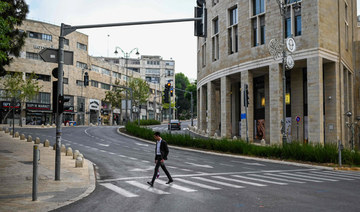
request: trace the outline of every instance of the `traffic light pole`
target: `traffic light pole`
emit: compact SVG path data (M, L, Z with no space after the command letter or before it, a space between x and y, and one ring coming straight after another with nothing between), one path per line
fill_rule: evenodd
M248 112L248 100L247 96L248 86L249 85L245 84L244 95L244 100L245 112L246 120L245 118L246 122L246 139L247 143L249 143L248 128L248 114L247 116Z
M177 90L187 93L190 93L191 97L191 126L193 126L193 93L188 91L177 88L174 89Z
M171 119L172 115L171 110L171 100L170 91L170 87L168 90L168 94L167 94L169 98L169 132L171 135Z

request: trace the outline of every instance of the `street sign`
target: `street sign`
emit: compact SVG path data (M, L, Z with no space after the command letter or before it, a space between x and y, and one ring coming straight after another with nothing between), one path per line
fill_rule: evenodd
M298 115L296 118L297 123L301 122L300 121L300 117Z
M46 49L42 49L39 53L40 57L46 62L54 63L58 63L58 49L44 48ZM73 52L71 51L64 51L64 64L67 65L73 65Z

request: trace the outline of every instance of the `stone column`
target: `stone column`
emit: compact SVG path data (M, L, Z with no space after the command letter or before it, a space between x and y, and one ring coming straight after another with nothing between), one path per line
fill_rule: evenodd
M308 97L308 128L309 142L314 143L319 143L324 144L324 122L323 99L323 59L320 57L313 57L307 59L307 63Z
M231 116L232 124L232 137L234 136L238 136L239 134L239 119L240 105L239 100L240 102L239 95L240 90L239 83L233 83L232 86L232 93L231 97L232 107L232 113L231 111L232 117Z
M200 104L199 102L200 108L200 112L199 129L202 130L206 131L207 127L206 120L206 113L207 109L206 104L206 90L205 86L201 86L200 89Z
M303 135L304 127L304 116L303 83L303 73L302 69L293 69L295 70L291 70L291 96L290 94L291 102L291 115L292 119L291 124L292 122L291 128L292 140L303 141L304 139L304 133ZM295 117L299 116L300 117L300 121L298 124ZM298 125L298 130L297 128Z
M327 143L331 142L332 143L336 143L341 137L341 129L340 124L342 115L340 109L340 76L336 73L339 73L339 62L334 62L332 63L324 64L324 83L325 103L324 101L325 107L325 118L324 116L325 122L325 142Z
M201 88L197 89L197 125L196 123L197 129L200 129L200 114L201 116L200 109L200 89Z
M269 74L266 74L264 78L264 82L265 96L265 139L266 143L270 143L270 102L269 85Z
M216 116L216 111L217 113L216 106L216 101L215 86L213 82L209 82L207 83L208 109L208 120L207 127L209 135L209 136L213 136L216 130L217 123Z
M254 95L253 90L253 76L252 72L248 70L249 71L245 71L241 72L241 83L242 91L246 90L245 89L245 84L249 85L248 86L249 96L249 101L247 115L247 119L242 119L241 122L241 138L245 140L246 140L246 120L248 123L248 130L249 142L253 141L254 137L254 108L253 99ZM244 92L242 93L241 104L241 113L245 115L244 98Z
M282 64L271 64L269 68L270 68L269 73L269 84L270 100L269 105L270 103L270 144L282 144L281 122L283 117L283 87L282 74L282 70L280 66Z
M223 137L230 138L231 136L231 89L231 82L229 78L225 76L221 78L221 137Z

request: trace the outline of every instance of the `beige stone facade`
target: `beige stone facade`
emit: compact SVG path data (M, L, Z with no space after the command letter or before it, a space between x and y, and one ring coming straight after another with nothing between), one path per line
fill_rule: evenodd
M198 38L198 91L200 95L198 110L200 129L207 125L210 135L219 130L222 137L239 136L246 139L246 122L248 126L248 133L250 142L257 142L264 138L267 144L282 144L283 96L283 89L286 89L286 131L288 143L295 140L323 144L329 142L333 143L341 140L344 145L350 146L351 133L345 123L356 121L356 117L360 116L358 104L359 100L359 54L357 18L356 13L357 4L355 0L304 0L298 1L301 7L297 9L293 0L288 3L285 16L286 20L285 33L294 39L296 43L296 51L292 53L286 52L294 58L295 66L291 69L286 71L286 88L283 87L283 75L282 60L276 60L269 54L268 45L270 40L275 39L282 42L283 32L283 21L277 1L229 0L220 1L214 5L211 0L206 0L207 14L207 38ZM244 103L244 88L246 84L249 89L249 104L246 118ZM222 107L214 109L212 102L216 101L209 95L219 92ZM203 102L207 100L203 95L206 88L208 93L207 106ZM349 110L353 115L349 118L344 115ZM219 119L214 118L213 114L221 114ZM359 142L358 135L355 135L355 144ZM295 121L298 116L300 121Z
M64 95L70 97L69 110L64 112L64 122L69 121L76 121L78 125L93 124L99 123L99 116L102 124L118 124L122 123L125 117L125 101L122 110L118 108L113 108L107 103L102 101L105 97L105 92L112 89L116 80L119 80L121 85L126 86L126 79L135 78L141 78L146 80L146 66L148 60L157 61L161 64L164 72L159 83L149 82L150 88L150 96L147 103L142 107L140 118L162 120L162 92L164 88L164 83L171 79L175 83L175 61L171 60L164 60L158 56L144 56L140 58L128 58L129 61L135 61L129 65L127 70L124 65L124 59L120 59L120 63L115 63L110 58L106 58L89 56L88 49L88 36L82 33L74 32L66 36L64 50L70 51L74 52L73 65L64 65ZM55 79L51 73L54 68L57 67L57 63L48 63L43 61L38 54L43 48L51 48L58 49L59 26L37 21L29 20L25 20L19 28L27 32L28 36L19 58L14 58L14 61L5 69L10 72L22 72L24 76L33 72L39 76L38 81L41 87L39 96L32 100L27 100L26 104L22 106L25 112L22 116L23 123L30 124L50 124L54 122L54 117L52 113L52 83ZM84 76L87 72L89 76L89 86L83 86ZM1 101L6 104L9 100L2 97ZM172 70L171 75L165 75L165 71ZM0 91L4 91L3 82L0 86ZM133 113L133 119L137 118L137 113ZM18 123L21 115L16 115L16 117ZM143 71L136 71L135 67ZM130 117L130 106L128 113Z

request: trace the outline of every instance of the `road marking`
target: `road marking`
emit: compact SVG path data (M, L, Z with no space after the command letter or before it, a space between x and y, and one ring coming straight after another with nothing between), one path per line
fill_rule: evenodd
M95 143L101 146L109 147L109 144Z
M303 177L317 180L330 181L335 182L339 180L326 179L328 178L326 178L314 177L306 175L297 174L291 173L280 173L283 174L293 176Z
M196 163L184 162L187 164L199 167L208 168L214 168L212 166L208 165L194 164Z
M265 173L265 175L267 175L279 177L298 180L304 181L315 182L324 182L322 181L316 180L306 179L299 177L285 176L287 175L277 174Z
M139 160L137 158L129 157L128 158L128 159L133 160Z
M186 169L181 169L179 170L185 171L192 172L192 170Z
M126 156L118 154L118 156L121 156L119 157L125 158Z
M333 172L326 173L322 172L321 173L323 174L336 176L341 177L345 177L353 179L360 179L359 177L355 177L350 175L343 175L339 173ZM320 173L319 171L318 173Z
M150 185L146 185L136 181L126 181L126 183L127 183L134 186L145 190L153 193L160 194L169 194L171 193L165 192L164 191L148 186Z
M158 179L159 180L154 181L157 182L166 186L174 188L182 191L189 192L193 192L198 191L193 189L192 189L177 185L172 183L173 184L166 184L166 182Z
M195 182L189 181L184 179L178 178L176 178L176 181L178 181L192 185L197 186L199 187L208 189L213 190L219 190L222 188L219 188L203 184Z
M141 162L147 163L151 163L148 161L142 160Z
M296 181L286 179L283 179L276 177L265 176L256 174L248 174L251 176L264 178L278 180L286 182L295 183L304 183L306 182Z
M204 181L209 182L216 184L222 185L234 188L245 188L242 186L236 185L223 182L215 181L216 180L211 180L206 178L200 177L192 177L192 178Z
M127 197L136 197L139 195L134 194L123 189L110 183L102 183L104 184L99 184L121 195Z
M305 173L311 176L319 177L323 177L331 179L340 180L354 180L356 179L351 179L344 176L333 176L325 174L320 173L316 173L317 172L313 173ZM300 172L302 174L306 174L301 172Z
M139 151L141 149L135 148L132 149L135 150Z
M357 178L358 179L360 179L359 176L360 178L360 176L354 173L349 173L341 171L323 171L327 173L340 174L343 176L345 175Z
M247 184L255 186L263 186L261 187L267 186L267 185L255 183L250 182L246 181L240 180L229 178L224 177L220 176L213 176L211 177L224 180L236 182L240 183Z
M100 151L105 153L107 151L101 150Z
M146 171L152 170L155 168L153 167L150 167L146 168L136 168L128 171L144 172L148 172Z
M234 177L246 179L251 180L262 182L267 183L281 185L287 185L287 183L276 182L272 181L265 180L251 177L247 177L238 175L231 175Z
M135 144L140 146L144 146L148 147L150 145L146 144L136 143Z
M110 152L109 153L109 154L114 155L116 153Z
M235 166L227 164L219 163L221 165L230 167L234 167Z

